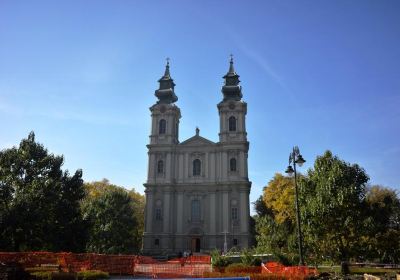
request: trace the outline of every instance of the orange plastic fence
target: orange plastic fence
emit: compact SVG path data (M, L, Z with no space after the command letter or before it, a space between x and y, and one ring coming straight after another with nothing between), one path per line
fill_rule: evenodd
M84 254L64 253L40 252L0 252L0 262L17 262L21 264L26 268L31 267L37 267L45 265L57 265L64 271L99 270L107 272L111 274L128 275L141 275L161 278L166 277L177 277L202 276L203 272L211 272L211 258L208 256L193 256L185 258L179 258L165 262L159 262L151 257L131 255L115 255L93 254L88 253Z
M317 270L314 268L310 268L306 266L283 266L282 264L275 262L269 262L265 264L263 263L261 264L262 268L261 272L264 274L273 274L291 277L295 277L304 278L304 277L317 274Z

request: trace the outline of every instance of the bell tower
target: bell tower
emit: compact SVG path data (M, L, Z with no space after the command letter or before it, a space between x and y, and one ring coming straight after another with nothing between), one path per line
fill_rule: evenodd
M175 84L170 74L169 61L167 58L167 62L164 75L158 80L160 88L155 91L155 95L159 100L150 108L151 114L151 125L150 144L147 145L149 157L148 174L148 183L152 183L156 182L163 183L169 183L173 179L174 165L174 160L175 158L173 152L174 148L179 142L179 121L181 117L180 109L174 104L178 99L174 91Z
M235 71L233 63L233 58L231 54L230 64L228 72L224 77L225 81L223 88L222 86L223 100L218 104L218 108L220 120L220 131L219 136L220 142L232 142L243 141L247 142L247 135L245 123L245 118L247 111L247 103L242 100L242 87L238 84L240 83L239 76Z
M178 99L174 91L175 84L170 75L169 64L169 58L167 62L164 75L158 80L160 88L155 91L155 95L158 99L157 103L150 108L152 120L152 125L150 139L150 145L159 144L175 144L179 143L178 136L179 138L179 119L181 118L180 109L174 104Z

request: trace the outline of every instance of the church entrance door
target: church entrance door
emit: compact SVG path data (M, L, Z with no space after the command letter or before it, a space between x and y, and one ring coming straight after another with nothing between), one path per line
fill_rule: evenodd
M192 252L200 252L200 238L192 238L191 247Z

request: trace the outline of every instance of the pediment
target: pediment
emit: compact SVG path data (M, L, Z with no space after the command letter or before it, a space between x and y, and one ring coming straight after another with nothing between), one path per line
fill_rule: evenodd
M185 146L204 146L215 145L217 144L207 139L197 135L194 136L180 143L180 145Z

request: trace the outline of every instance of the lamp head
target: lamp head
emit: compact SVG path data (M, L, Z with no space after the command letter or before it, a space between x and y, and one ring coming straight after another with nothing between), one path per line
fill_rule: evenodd
M294 172L294 171L291 165L289 165L286 170L285 173L287 173L290 177Z
M307 161L305 160L304 159L300 153L297 158L296 163L301 167L303 164L304 163Z

